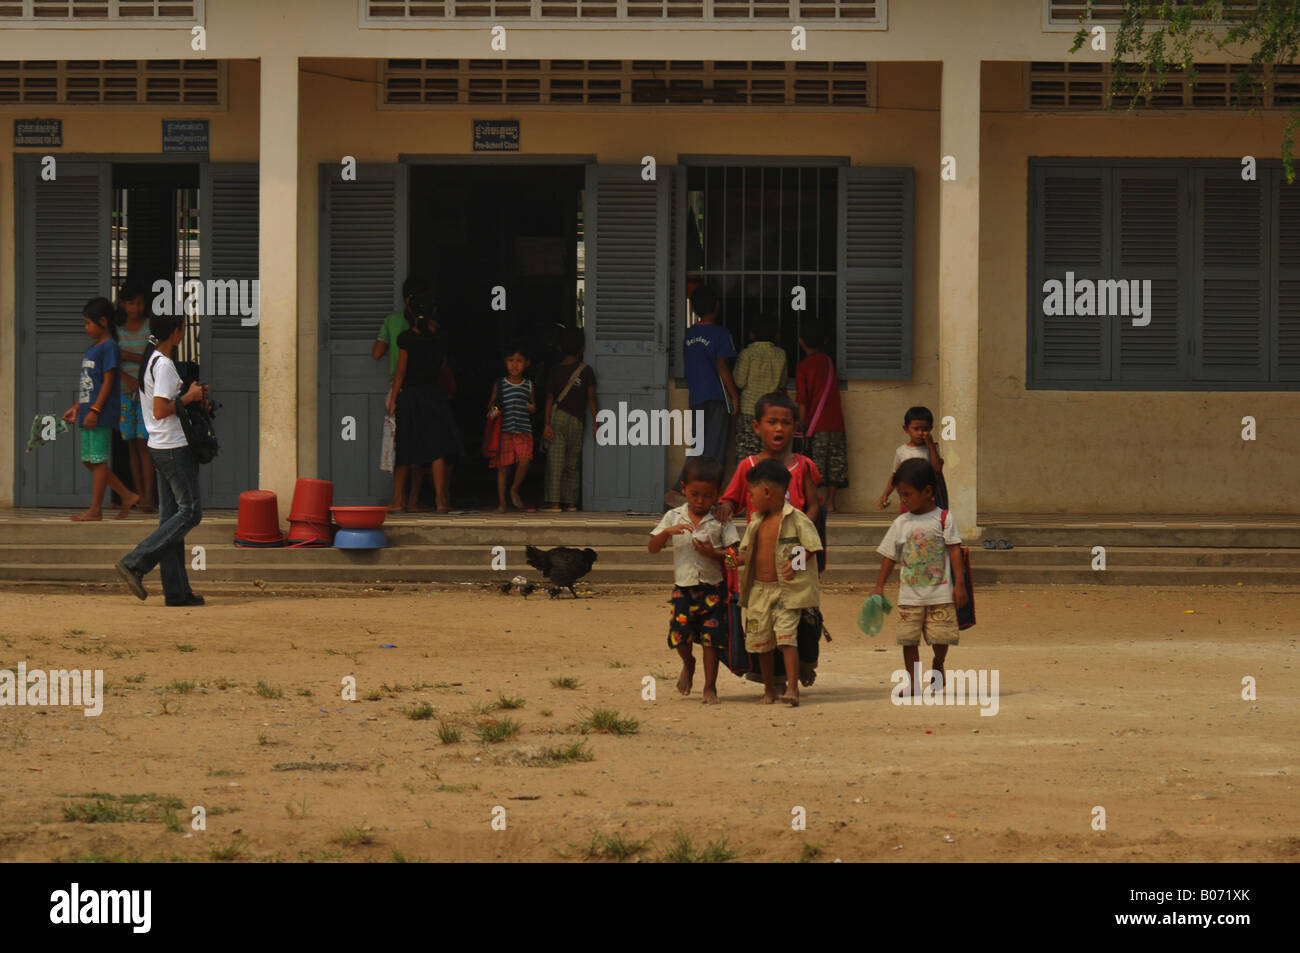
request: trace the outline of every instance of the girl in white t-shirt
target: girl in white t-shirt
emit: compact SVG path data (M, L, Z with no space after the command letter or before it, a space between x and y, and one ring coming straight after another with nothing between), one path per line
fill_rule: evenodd
M150 322L151 335L142 358L140 374L141 414L148 436L147 446L158 476L160 524L156 530L115 566L133 593L141 600L148 598L141 578L158 565L167 606L200 606L205 601L190 589L186 568L184 536L202 520L197 465L177 414L180 407L207 398L207 388L194 382L181 394L182 384L172 357L184 334L183 316L153 315Z

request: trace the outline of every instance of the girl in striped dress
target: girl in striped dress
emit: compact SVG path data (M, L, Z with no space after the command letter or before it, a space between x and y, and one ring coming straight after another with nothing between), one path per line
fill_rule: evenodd
M521 346L512 344L507 347L504 354L507 376L495 380L489 403L488 416L503 415L498 453L492 458L490 466L497 469L497 479L499 503L497 512L507 512L506 497L510 466L516 467L514 477L510 484L510 500L518 510L527 510L518 491L526 475L533 451L532 421L535 405L532 382L523 377L530 363Z

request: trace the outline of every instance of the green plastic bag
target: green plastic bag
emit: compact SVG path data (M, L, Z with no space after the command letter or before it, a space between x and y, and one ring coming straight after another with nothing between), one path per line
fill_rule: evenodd
M874 637L883 627L885 614L892 612L893 604L883 595L873 594L864 601L858 620L858 626L867 636Z

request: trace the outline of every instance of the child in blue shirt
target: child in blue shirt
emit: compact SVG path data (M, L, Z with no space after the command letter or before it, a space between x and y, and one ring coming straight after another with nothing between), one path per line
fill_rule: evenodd
M113 433L117 428L120 417L119 353L116 339L115 310L107 298L97 297L90 300L83 310L83 328L92 341L82 360L77 403L62 415L63 421L80 427L82 463L91 471L93 480L92 501L88 509L69 518L74 521L98 521L102 519L102 503L105 489L109 487L123 500L117 518L125 518L141 497L126 486L109 468Z

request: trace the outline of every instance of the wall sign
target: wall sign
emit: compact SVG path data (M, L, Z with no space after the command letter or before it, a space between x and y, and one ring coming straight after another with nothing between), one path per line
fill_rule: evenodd
M162 119L162 153L209 153L209 119Z
M474 152L520 152L521 121L516 119L492 120L476 120L472 120L473 126L472 144Z
M14 147L48 147L61 148L63 144L62 119L14 119Z

